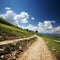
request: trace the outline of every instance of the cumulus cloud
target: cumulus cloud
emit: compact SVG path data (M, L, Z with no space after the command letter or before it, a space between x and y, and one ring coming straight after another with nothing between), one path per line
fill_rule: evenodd
M13 18L16 14L17 13L13 13L15 12L11 10L7 10L5 14L1 14L0 17L4 18L4 19L8 20L13 23L14 22L15 22Z
M49 29L52 29L53 27L52 23L56 23L56 21L44 21L43 23L45 24L43 25Z
M53 22L51 21L44 21L44 26L51 29L52 28L53 28L51 23Z
M22 12L18 14L17 14L12 10L8 7L5 7L6 13L4 14L0 14L0 18L1 17L15 24L19 26L20 23L27 23L29 18L29 14L26 12Z
M29 14L26 12L21 12L21 13L14 16L14 20L16 20L21 23L27 23L29 18Z
M30 18L33 20L35 20L35 18L33 17Z
M42 23L43 22L39 22L37 26L32 26L34 25L30 24L26 27L23 26L22 28L34 31L36 31L36 30L40 33L51 33L60 34L60 26L54 27L53 27L52 23L55 23L55 21L45 21Z
M38 26L41 28L48 29L52 29L53 27L53 25L51 25L55 22L53 21L44 21L43 23L41 22L38 23Z
M25 28L33 31L36 31L37 27L30 24Z
M37 27L37 31L41 33L55 33L56 32L57 34L57 31L56 31L54 32L55 28L57 30L57 27L53 27L53 24L57 22L55 21L45 21L42 23L43 22L39 22Z
M52 33L60 34L60 26L58 26L54 28L51 30L51 34Z

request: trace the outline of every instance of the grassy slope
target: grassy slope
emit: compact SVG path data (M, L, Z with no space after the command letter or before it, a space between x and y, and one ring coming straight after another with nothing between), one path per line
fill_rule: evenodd
M0 19L0 40L2 40L13 39L26 37L33 35L33 32L27 31L20 28L12 24L1 18Z
M60 60L60 43L53 41L56 40L60 40L60 35L59 35L52 37L45 36L41 35L41 36L46 42L46 43L51 51L54 53L52 54L55 54L58 59L59 60Z

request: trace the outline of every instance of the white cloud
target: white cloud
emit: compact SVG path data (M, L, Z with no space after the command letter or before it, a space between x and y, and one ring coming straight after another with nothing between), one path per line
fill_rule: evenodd
M27 29L32 31L36 31L37 27L38 26L32 26L34 25L30 24L29 25L25 27L23 25L22 27L23 29Z
M56 21L44 21L43 23L45 24L43 25L49 29L52 29L53 27L52 23L56 23Z
M22 28L34 31L36 31L36 30L40 33L51 33L60 34L60 26L54 27L53 27L52 23L55 23L52 21L45 21L42 23L43 22L39 22L37 26L32 26L34 25L30 24L26 27L23 26Z
M44 21L44 26L50 29L53 28L52 25L52 21Z
M54 27L53 28L53 23L56 23L56 21L44 21L43 23L39 22L37 27L37 31L41 33L57 33L55 34L59 33L60 35L60 26Z
M54 21L44 21L43 23L41 22L38 23L38 29L37 27L38 32L45 33L51 33L51 30L54 29L53 25L51 24L56 22Z
M29 18L29 14L26 12L22 12L18 14L17 14L12 10L8 7L5 7L6 13L4 14L0 14L0 18L1 17L13 23L14 24L18 25L18 27L20 23L27 23Z
M16 21L12 18L17 14L13 12L15 11L9 10L7 10L5 14L1 14L0 17L4 18L4 19L8 20L13 23L14 22Z
M30 18L33 20L35 20L35 18L33 17Z
M58 26L54 28L51 30L51 34L52 33L60 34L60 26Z
M15 15L14 20L18 20L19 23L27 23L29 18L29 16L27 12L22 12L19 14Z

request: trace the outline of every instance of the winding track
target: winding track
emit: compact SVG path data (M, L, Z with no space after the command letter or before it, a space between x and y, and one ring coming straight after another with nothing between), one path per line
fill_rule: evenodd
M58 60L54 57L56 56L52 56L54 55L52 54L51 53L48 49L47 44L46 46L45 41L39 36L35 35L33 36L32 36L28 38L19 39L13 40L4 41L0 42L0 45L4 45L10 43L16 43L18 41L22 40L26 40L27 39L28 40L32 38L37 37L37 41L34 42L24 53L25 54L21 54L23 55L15 60Z
M36 38L37 36L37 41L32 44L28 49L28 50L23 53L25 54L21 54L23 55L15 60L57 60L55 57L55 55L54 57L48 49L44 41L41 37L35 35Z

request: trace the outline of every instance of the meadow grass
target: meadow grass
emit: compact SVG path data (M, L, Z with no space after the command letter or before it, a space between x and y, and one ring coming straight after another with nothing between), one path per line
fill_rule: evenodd
M30 32L23 29L19 29L15 27L7 25L0 23L0 34L2 37L3 38L9 39L6 37L17 37L21 38L28 37L33 35L33 32Z
M41 37L44 39L49 48L52 52L54 55L55 53L55 57L56 56L58 60L60 60L60 43L59 43L53 40L57 39L55 40L60 40L60 38L53 37L45 36L42 35Z

